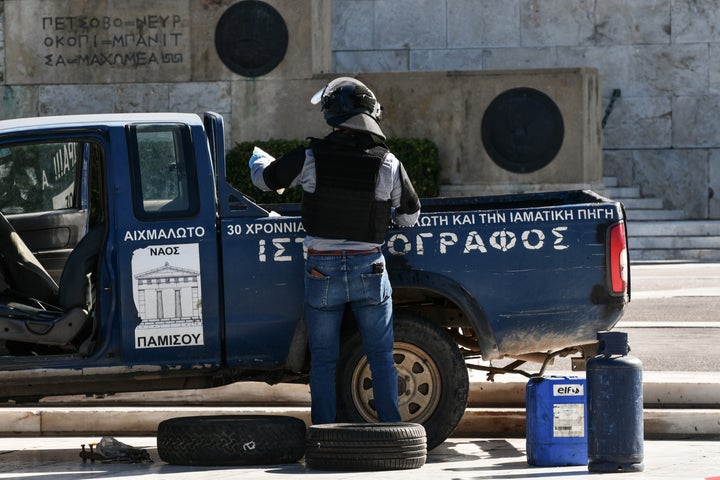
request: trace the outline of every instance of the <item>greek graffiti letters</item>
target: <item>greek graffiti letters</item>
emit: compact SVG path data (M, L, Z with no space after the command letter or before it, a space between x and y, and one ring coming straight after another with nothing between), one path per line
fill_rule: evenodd
M201 226L194 227L183 227L164 229L126 230L123 240L127 242L167 239L184 239L201 238L205 236L205 228Z
M74 171L73 168L78 154L77 150L79 144L74 142L72 143L65 143L63 147L53 156L54 176L54 180L57 181L69 173Z
M501 231L494 232L490 238L490 245L494 248L505 252L511 249L515 246L516 242L516 235L511 231L510 231L504 229Z
M563 244L564 238L562 232L566 231L567 227L563 226L561 227L557 227L552 229L552 233L555 237L553 248L556 250L564 250L570 247L569 245Z
M266 242L264 239L260 239L262 240L259 240L259 248L258 257L260 262L266 262L267 258L266 253Z
M150 247L149 251L151 256L170 255L180 255L179 247L175 246L173 247L169 246L167 247Z
M180 346L203 345L200 340L201 334L197 333L191 334L165 334L136 336L136 348L147 348L171 346Z
M284 244L292 242L290 238L277 238L272 240L273 245L276 249L274 256L274 260L279 262L286 261L292 261L292 256L288 255L283 255L286 250Z
M154 15L147 15L145 16L136 18L136 24L137 28L141 30L145 27L150 29L165 28L169 25L170 16ZM173 15L173 24L176 25L180 22L180 17L177 15Z
M432 214L428 215L421 215L417 222L421 226L446 226L450 223L447 215L437 215Z
M507 219L506 212L479 212L478 215L481 224L489 224L506 223Z
M475 231L471 231L467 236L463 253L467 254L474 250L479 251L486 254L487 250L482 239L479 234Z
M457 242L458 238L456 234L451 232L440 233L440 254L446 254L449 246L454 246Z
M423 242L423 238L432 238L434 234L430 233L421 233L416 236L416 251L418 255L423 255L425 250Z
M571 222L616 219L618 215L617 209L605 207L584 207L563 209L524 209L504 211L486 211L467 213L422 214L412 230L392 233L386 244L388 255L401 256L413 253L419 256L457 254L487 254L492 252L505 253L515 250L536 251L546 250L563 251L572 247L567 238L568 225L554 225L550 222L567 221ZM232 224L225 227L227 236L285 235L257 240L257 257L259 262L292 262L298 254L291 244L303 243L305 230L298 219L286 219ZM158 238L181 238L182 234L189 238L205 234L191 229L187 230L149 230L127 231L125 241L151 240ZM448 231L427 230L436 227L448 227ZM484 229L470 229L476 225L491 226Z
M471 225L475 224L475 217L470 214L456 214L452 216L452 224L457 226L464 225Z
M92 17L83 15L49 16L41 18L42 38L42 45L47 50L41 53L45 65L56 68L73 66L84 67L148 67L154 65L183 63L186 59L187 47L189 43L186 18L178 14L161 14L157 13L130 17L109 15Z
M571 247L566 238L567 226L556 226L549 229L533 228L516 230L505 228L488 232L470 231L464 234L446 231L437 233L424 231L417 233L411 238L405 233L395 233L390 236L386 244L388 253L395 256L407 255L413 253L419 256L438 254L445 255L454 251L463 254L481 253L486 254L491 250L505 253L518 248L530 251L537 251L549 248L560 252ZM302 244L305 238L301 236L262 238L257 241L257 257L259 262L292 262L299 254L292 248L292 244ZM126 233L126 241L134 241L154 239L164 236L171 237L183 232L140 230ZM229 235L263 233L266 229L260 224L249 224L244 227L229 227ZM158 254L171 254L171 252L159 250ZM192 228L189 235L194 235Z
M583 220L611 220L615 218L615 210L611 208L586 208L578 211L578 219Z
M562 221L570 221L574 219L574 212L571 210L526 210L524 211L518 211L510 212L510 220L514 223L519 223L523 222L527 223L540 222L546 222L551 221L555 222Z
M507 252L515 248L521 247L526 250L535 251L548 247L546 231L536 228L516 232L508 229L497 230L484 237L479 232L474 230L467 233L464 239L462 254L470 254L474 252L485 254L489 252L488 247L500 252ZM416 234L416 242L414 246L404 234L394 234L388 241L388 253L397 256L406 255L412 252L415 246L415 254L420 255L433 254L427 246L436 244L428 241L436 236L432 233L426 232ZM438 239L436 252L442 255L450 253L460 240L458 234L453 232L442 232L436 235ZM565 241L564 233L569 227L561 226L550 229L553 239L552 246L553 250L564 250L570 247Z
M545 234L541 230L535 229L523 231L521 238L523 245L529 250L538 250L542 248L544 244ZM531 236L536 237L531 239Z
M399 256L407 255L414 252L418 256L438 254L445 255L454 251L467 255L475 252L485 254L492 250L504 253L519 248L530 251L537 251L550 248L559 252L571 248L566 239L567 226L558 226L548 230L534 228L517 231L502 229L482 234L475 230L467 232L462 238L455 232L442 232L438 233L424 232L416 233L412 241L405 233L394 233L387 241L387 250L390 255ZM258 239L257 248L258 262L292 262L297 256L291 248L292 244L302 244L305 237L277 237L268 239ZM138 231L133 234L136 239L158 236L147 231ZM158 255L174 253L165 249L157 252Z
M295 238L275 238L270 240L274 252L272 256L272 260L278 262L288 262L293 261L293 257L288 249L289 245L285 244L302 244L304 237L297 237ZM268 248L266 239L260 239L258 242L258 260L265 263L268 259L268 254L267 250Z
M42 172L42 189L45 190L45 189L50 187L51 186L47 176L47 173L45 169L43 169Z
M388 249L391 254L396 255L404 255L408 253L412 250L412 245L408 238L403 234L393 234L388 241ZM400 244L400 249L398 249L398 244Z
M245 224L245 235L270 234L278 234L297 233L304 232L301 222L260 222L252 224ZM228 235L241 235L243 230L241 225L229 225L227 231Z

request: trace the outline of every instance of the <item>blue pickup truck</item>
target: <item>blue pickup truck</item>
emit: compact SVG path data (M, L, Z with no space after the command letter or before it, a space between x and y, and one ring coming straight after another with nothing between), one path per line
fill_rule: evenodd
M45 396L207 388L242 381L307 382L309 365L303 318L303 228L296 205L260 205L227 182L222 116L207 114L117 114L50 117L0 121L0 267L3 275L0 299L0 401L29 402ZM396 352L402 420L424 424L430 449L449 437L465 412L468 394L468 368L486 369L490 375L507 372L534 373L521 365L529 359L539 372L556 355L591 356L598 331L611 329L621 317L629 299L629 271L623 206L589 190L485 197L424 199L422 213L415 227L390 230L384 249L394 291ZM338 380L339 422L359 422L375 420L370 374L351 315L348 311Z

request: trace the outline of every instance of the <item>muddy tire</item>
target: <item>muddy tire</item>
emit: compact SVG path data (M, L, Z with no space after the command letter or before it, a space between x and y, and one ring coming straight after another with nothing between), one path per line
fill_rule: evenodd
M159 424L157 434L158 455L165 462L177 465L215 466L280 464L297 462L304 454L306 426L302 420L288 416L221 415L214 416L179 417L166 420Z
M425 463L427 454L425 429L420 425L409 423L363 423L359 424L333 424L310 426L307 431L305 461L307 467L311 469L342 471L368 471L413 469L422 467Z
M451 435L460 421L466 409L469 389L467 368L457 345L444 330L423 317L405 313L395 313L394 332L395 337L394 356L398 372L399 404L402 421L421 424L426 430L428 451L435 448ZM363 352L360 332L354 332L344 340L337 372L337 394L338 400L337 421L344 423L377 422L377 416L374 408L372 386L369 364Z

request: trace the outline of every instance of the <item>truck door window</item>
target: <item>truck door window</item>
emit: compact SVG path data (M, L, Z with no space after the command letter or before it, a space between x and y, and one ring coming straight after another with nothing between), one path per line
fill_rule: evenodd
M83 154L83 142L73 141L13 145L0 148L0 211L6 215L70 209L75 207L76 185L77 172L75 167L81 164L79 160Z
M198 209L197 185L190 133L186 126L178 125L136 125L130 128L130 142L132 146L133 194L135 214L140 218L169 218L192 216Z

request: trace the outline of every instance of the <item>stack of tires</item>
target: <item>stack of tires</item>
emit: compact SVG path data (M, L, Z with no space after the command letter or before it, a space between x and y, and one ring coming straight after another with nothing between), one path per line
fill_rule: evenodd
M219 415L171 418L158 424L157 441L158 454L163 461L177 465L206 466L232 466L294 463L304 456L305 423L299 419L287 416L253 415Z
M424 465L427 453L426 434L422 425L411 423L377 423L317 425L307 428L302 420L286 416L221 415L217 416L182 417L165 420L159 424L157 434L158 454L163 461L174 465L218 466L238 466L297 463L304 455L307 468L320 470L353 471L397 470L419 468Z
M307 431L305 447L305 463L308 468L320 470L352 471L399 470L421 468L426 462L426 434L422 425L411 423L374 423L356 424L335 424L311 426Z

